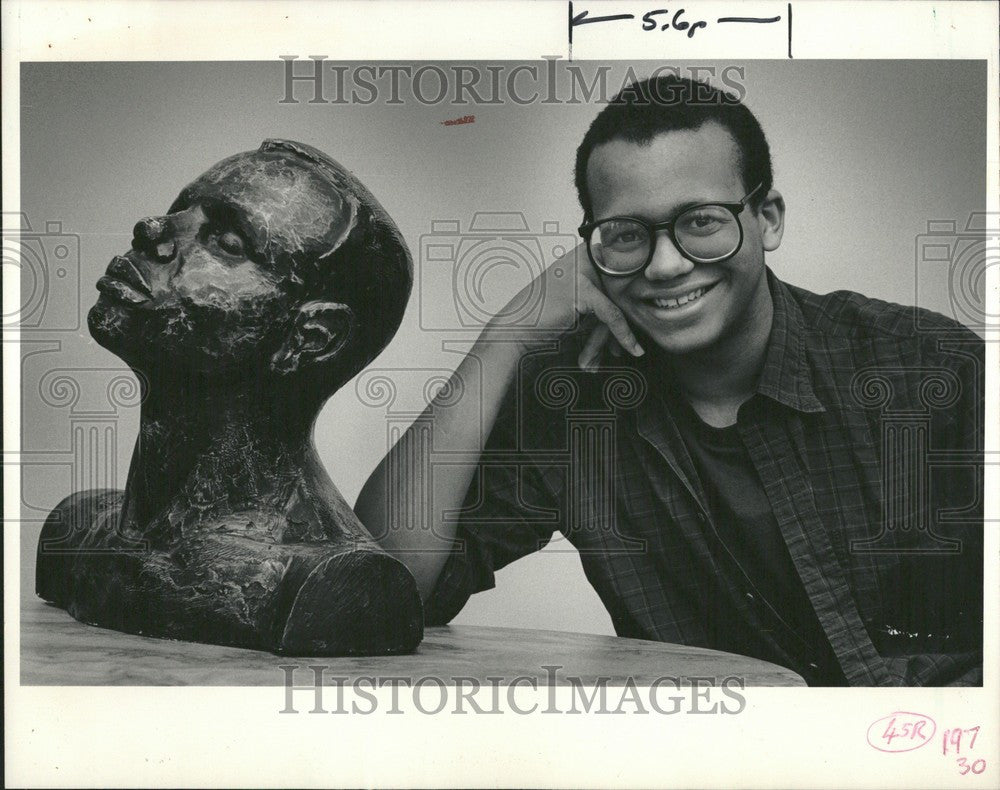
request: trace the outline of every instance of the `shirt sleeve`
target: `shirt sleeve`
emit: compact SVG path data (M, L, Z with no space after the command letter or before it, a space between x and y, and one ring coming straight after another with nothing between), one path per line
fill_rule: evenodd
M983 681L983 637L984 479L985 344L971 332L965 332L953 349L938 356L935 365L950 368L955 375L958 390L956 402L940 410L945 419L935 427L935 450L953 454L956 464L942 467L940 480L930 487L929 512L934 519L949 513L952 521L942 527L948 536L960 542L956 553L939 557L929 556L922 571L914 571L906 588L911 598L919 600L915 594L922 586L931 605L925 613L937 622L926 626L939 634L946 632L946 641L937 641L938 649L913 650L887 659L887 668L898 684L906 686L981 686ZM947 612L948 617L942 621L939 613ZM913 568L917 567L918 558L912 558Z
M899 686L983 686L983 655L981 649L956 653L920 653L907 656L893 657L886 660L887 669Z
M977 655L980 681L982 677L983 617L984 501L985 359L985 343L969 331L959 347L961 354L955 354L961 361L956 370L960 395L955 406L947 411L954 419L948 442L943 449L952 453L963 462L953 468L945 467L954 474L945 476L943 485L931 486L931 515L958 521L950 534L960 540L956 593L960 609L955 626L955 637L966 647L972 659L965 655L958 663L958 671L939 673L946 683L975 670Z
M985 343L969 331L962 347L963 362L958 369L960 396L953 413L956 419L953 429L950 450L965 458L965 474L951 479L949 484L954 490L968 492L959 515L965 526L955 531L962 543L960 551L964 561L959 577L963 586L960 598L963 616L957 627L959 639L967 646L966 652L956 651L949 657L953 663L940 666L934 677L934 685L981 685L983 680L984 575L985 457ZM939 502L932 496L932 512L936 513L955 502Z
M512 387L505 399L475 470L459 516L455 543L432 592L424 603L425 625L445 625L457 615L472 594L495 587L495 571L524 556L545 547L558 525L559 504L521 441L528 426ZM491 460L490 454L503 452L503 460Z

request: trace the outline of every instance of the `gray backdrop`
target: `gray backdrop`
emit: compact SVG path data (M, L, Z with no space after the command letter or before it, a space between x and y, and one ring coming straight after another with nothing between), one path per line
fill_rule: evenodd
M284 63L117 63L27 64L22 67L22 210L26 218L4 216L4 264L14 264L13 250L22 252L23 594L31 594L33 557L40 519L73 488L123 484L138 423L135 387L120 362L89 339L82 319L97 296L93 286L113 255L128 249L133 224L143 216L164 213L180 188L222 157L258 146L266 137L284 137L314 145L348 166L365 182L397 222L413 251L418 277L404 324L386 352L373 365L398 383L396 401L375 403L352 383L333 396L318 420L315 441L333 479L351 503L386 449L387 432L422 407L426 380L443 377L461 358L442 344L475 336L474 316L510 296L542 262L522 259L484 275L482 295L458 295L482 303L457 305L448 262L426 260L429 240L459 252L476 240L470 224L476 212L510 212L526 224L541 258L573 242L580 215L571 181L575 148L600 105L597 100L455 105L450 100L421 104L404 88L401 105L389 103L384 79L373 104L309 104L310 86L296 87L297 103L284 104ZM781 278L818 292L847 288L888 300L925 306L975 325L968 304L982 298L979 277L926 254L929 238L953 238L948 225L927 222L954 220L962 231L970 214L985 208L986 63L977 61L756 61L739 64L700 62L698 66L742 66L747 103L759 117L771 142L777 181L788 207L785 241L767 260ZM564 542L550 548L499 573L497 590L474 597L456 622L612 633L610 621ZM628 70L617 62L608 73L608 85L620 86ZM641 77L664 63L636 63L634 72ZM439 92L432 74L424 84L424 98ZM474 123L441 123L474 114ZM596 66L585 63L582 73L593 76ZM327 99L336 93L328 76Z

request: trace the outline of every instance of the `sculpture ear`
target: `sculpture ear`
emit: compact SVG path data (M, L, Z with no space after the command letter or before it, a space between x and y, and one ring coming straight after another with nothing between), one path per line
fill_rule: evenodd
M352 311L348 306L339 303L312 301L301 306L296 316L292 327L278 351L271 358L271 369L280 374L289 374L311 367L326 364L334 360L353 334L355 321Z

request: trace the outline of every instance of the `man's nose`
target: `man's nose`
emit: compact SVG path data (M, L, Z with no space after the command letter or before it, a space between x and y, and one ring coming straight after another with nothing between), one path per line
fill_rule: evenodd
M694 268L693 262L683 256L675 245L669 234L666 230L660 230L657 235L653 257L644 273L647 279L656 281L672 279L687 273Z
M165 217L148 217L141 220L134 226L132 244L133 248L145 254L160 263L168 263L176 256L176 244L172 237L172 230L169 218Z

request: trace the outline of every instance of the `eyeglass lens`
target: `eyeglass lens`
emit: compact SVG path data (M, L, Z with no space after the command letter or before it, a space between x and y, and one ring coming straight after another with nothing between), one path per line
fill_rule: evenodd
M726 257L735 251L740 243L740 228L734 215L725 207L709 205L695 207L679 215L674 223L674 238L683 255L697 261L711 261ZM643 268L649 259L653 240L647 227L638 221L626 219L615 219L600 223L593 231L590 240L590 251L596 263L606 270L618 273L628 273Z

